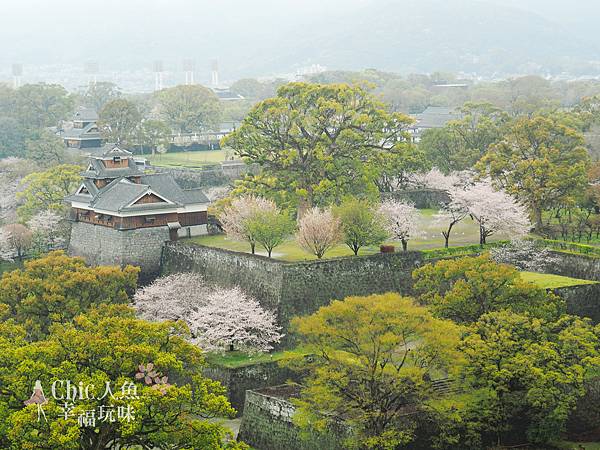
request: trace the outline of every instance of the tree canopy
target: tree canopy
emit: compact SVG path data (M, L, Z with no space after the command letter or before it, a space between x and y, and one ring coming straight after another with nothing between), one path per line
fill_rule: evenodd
M158 102L160 113L164 121L170 125L173 130L183 133L201 132L207 130L216 130L220 122L221 107L217 96L210 90L204 87L197 85L181 85L175 87L164 89L155 94Z
M280 87L276 97L262 101L253 108L239 128L223 140L222 145L232 147L238 155L250 163L255 163L262 167L264 176L275 178L278 182L276 188L286 191L297 198L301 212L312 206L329 204L340 201L345 194L358 195L377 191L375 181L378 173L368 161L376 161L379 154L388 154L399 146L407 145L406 128L412 121L407 115L389 112L364 86L340 84L327 85L303 83L291 83Z
M390 293L365 297L350 297L321 308L313 315L294 319L291 323L302 352L291 353L287 365L307 372L298 406L299 412L295 420L302 425L324 430L341 422L347 425L351 437L344 444L351 448L395 449L412 441L415 425L413 412L427 407L423 404L432 397L431 380L441 373L449 373L460 367L461 356L457 350L460 334L460 328L452 322L433 318L427 309L416 305L411 299ZM307 353L311 358L301 357Z
M531 283L521 280L519 272L512 266L496 263L487 255L468 257L438 261L434 264L428 264L413 271L414 286L418 302L431 308L434 315L461 323L473 323L486 313L506 309L520 313L528 312L536 316L550 319L558 317L566 312L564 300Z
M492 146L477 166L483 174L489 174L496 185L505 189L529 207L538 231L543 229L542 212L561 203L572 203L578 195L584 191L587 181L587 171L589 164L589 156L583 145L583 137L578 131L552 119L543 117L523 117L516 120L509 129L503 140Z
M26 261L23 268L4 273L0 280L0 303L8 306L11 317L26 328L28 339L40 339L47 335L52 323L68 323L76 316L85 312L92 306L101 304L128 303L135 290L139 269L129 266L123 269L110 266L88 267L81 258L70 257L58 250L42 258Z

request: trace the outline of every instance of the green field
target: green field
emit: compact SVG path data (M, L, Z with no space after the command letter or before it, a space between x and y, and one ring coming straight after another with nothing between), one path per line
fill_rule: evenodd
M419 250L444 247L444 241L441 231L445 225L437 223L433 217L436 211L432 210L420 210L420 225L421 235L409 242L408 250ZM466 219L454 227L450 240L450 246L454 247L475 244L479 242L479 230L477 224L470 219ZM242 252L250 252L249 244L233 240L224 235L194 237L192 240L198 244ZM280 246L275 248L272 256L277 259L292 261L313 260L317 258L306 252L291 238ZM352 251L345 245L341 244L326 253L325 258L352 256ZM379 253L379 247L366 247L359 250L359 255L366 255ZM508 237L500 234L493 237L488 241L503 240ZM402 251L401 243L392 241L386 243L396 245L396 251ZM257 245L257 253L266 257L266 252Z
M554 289L564 287L582 285L594 284L598 283L594 281L577 279L563 276L530 272L521 272L521 278L525 280L536 284L545 289Z
M209 365L230 368L238 368L261 363L278 361L282 359L285 353L284 351L271 353L270 354L262 353L251 355L241 352L236 351L232 352L227 352L222 354L216 353L211 353L206 355L206 359Z
M0 261L0 277L4 271L5 272L6 272L18 269L23 267L23 266L22 262L15 261L17 262Z
M581 449L590 450L600 450L600 442L573 442L565 441L555 444L557 449L566 450L577 450Z
M153 166L163 167L203 168L203 166L217 164L231 157L230 152L229 153L223 150L216 150L212 151L200 151L178 152L153 155L147 158Z

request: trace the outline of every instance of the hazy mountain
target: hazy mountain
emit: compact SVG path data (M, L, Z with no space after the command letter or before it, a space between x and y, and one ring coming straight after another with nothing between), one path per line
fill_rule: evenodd
M100 2L84 2L72 0L17 0L1 2L0 11L0 67L16 61L37 65L54 63L77 64L92 60L100 62L101 67L125 70L147 67L156 59L165 60L167 67L179 70L182 58L195 58L201 71L207 71L210 59L217 58L226 77L258 76L291 71L298 67L316 63L335 69L361 69L369 67L406 72L445 70L504 75L523 72L558 73L568 69L572 73L590 73L590 61L599 59L600 35L595 24L600 8L594 0L532 0L527 2L520 0L261 0L104 0Z

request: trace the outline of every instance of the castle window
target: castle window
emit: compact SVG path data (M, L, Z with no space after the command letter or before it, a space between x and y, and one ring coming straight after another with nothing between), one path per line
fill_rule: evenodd
M145 219L145 223L154 223L155 219L155 217L153 216L148 216L143 219Z

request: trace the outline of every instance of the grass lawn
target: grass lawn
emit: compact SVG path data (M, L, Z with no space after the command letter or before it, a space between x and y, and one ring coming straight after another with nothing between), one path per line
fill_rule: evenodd
M527 281L532 282L545 289L550 289L573 286L582 285L594 284L598 283L594 281L577 279L558 275L537 273L533 272L521 272L521 278Z
M21 268L24 266L21 262L14 262L0 261L0 277L4 271L5 272L6 272Z
M409 242L408 250L420 250L444 247L444 241L441 231L445 225L436 223L434 218L435 210L420 210L420 223L419 228L421 235ZM461 246L479 243L479 228L471 219L466 219L454 227L450 239L450 246ZM201 236L191 239L198 244L242 252L250 252L248 243L232 240L223 235L213 235L211 236ZM315 260L315 256L309 254L297 245L296 240L292 238L273 250L273 258L290 261ZM326 253L325 258L352 256L353 252L345 245L341 244ZM379 247L364 247L359 251L359 255L366 255L379 253ZM492 237L490 241L506 239L508 237L500 234ZM396 251L402 251L401 242L387 242L396 246ZM257 253L266 257L266 252L257 244Z
M201 168L206 165L217 164L226 160L228 156L224 150L216 150L212 151L194 151L159 154L154 155L147 158L153 166L168 167Z
M578 450L582 448L589 450L600 450L600 442L574 442L564 441L559 443L555 444L557 449L572 450Z
M251 355L241 352L233 351L235 352L227 352L223 354L216 353L206 354L206 360L210 365L228 368L238 368L256 364L274 361L277 361L283 358L284 351L267 354L259 353L261 354Z

